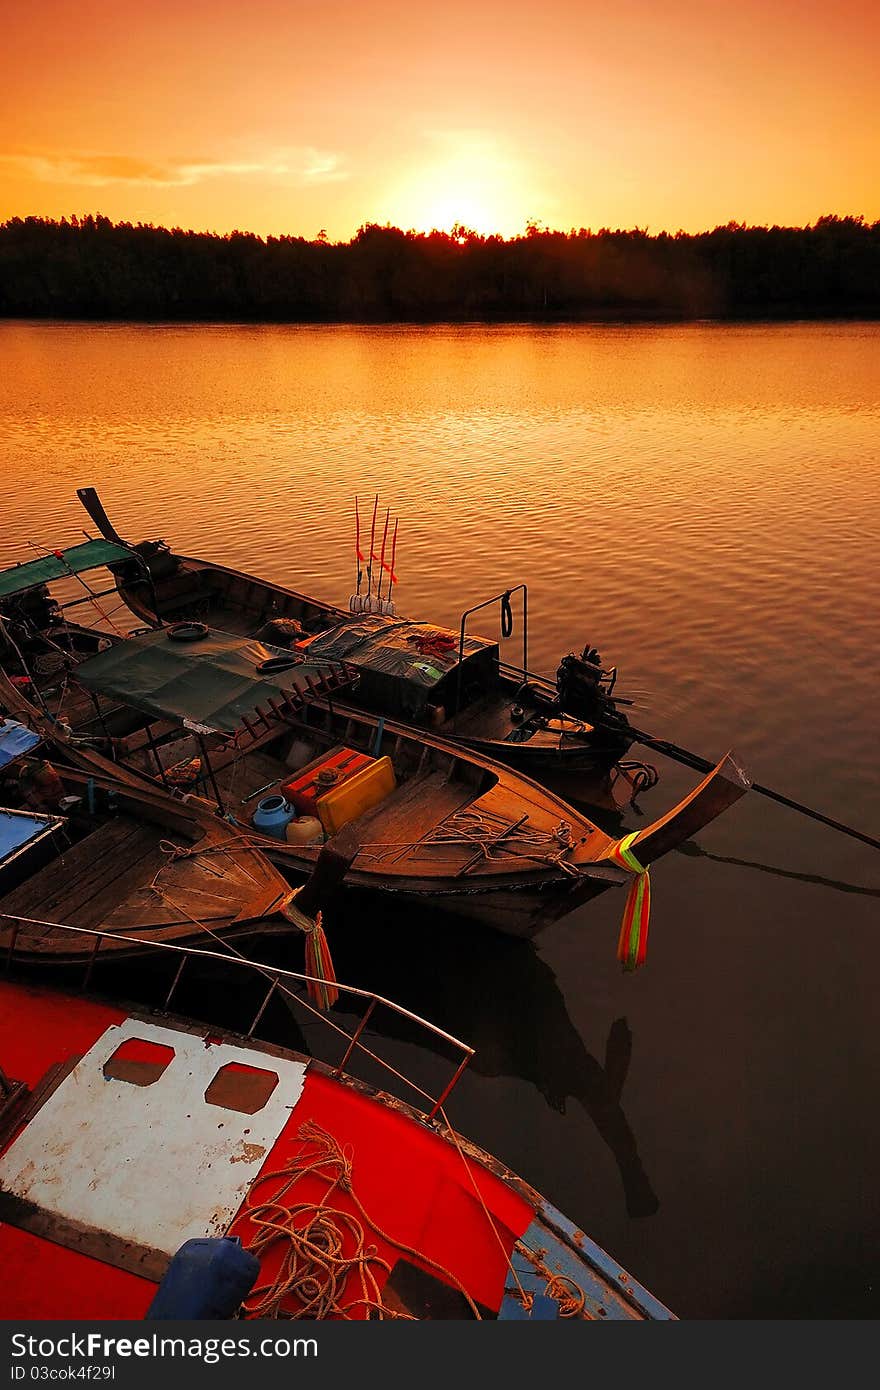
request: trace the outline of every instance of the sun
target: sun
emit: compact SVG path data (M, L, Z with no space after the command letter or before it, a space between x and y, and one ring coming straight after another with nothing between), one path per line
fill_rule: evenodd
M502 220L500 213L494 210L481 190L458 187L453 190L438 179L435 185L425 190L417 205L422 207L422 213L416 217L414 225L420 230L426 231L437 230L451 232L454 226L460 225L484 235L491 235L502 230L498 223Z
M522 231L529 213L522 177L516 162L500 150L497 143L482 136L459 134L433 137L433 156L421 167L406 174L390 192L387 201L387 219L396 225L426 232L437 230L450 232L457 223L483 235L510 236Z

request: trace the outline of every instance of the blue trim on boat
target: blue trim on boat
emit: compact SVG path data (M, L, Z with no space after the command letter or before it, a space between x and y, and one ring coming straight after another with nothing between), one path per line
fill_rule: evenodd
M554 1274L563 1275L584 1291L585 1310L590 1317L613 1320L639 1318L654 1320L676 1320L675 1315L627 1272L596 1243L551 1205L543 1200L538 1214L518 1243L533 1252L544 1251L542 1263ZM513 1265L526 1292L546 1292L546 1280L537 1273L525 1254L515 1248ZM510 1275L508 1291L516 1286Z

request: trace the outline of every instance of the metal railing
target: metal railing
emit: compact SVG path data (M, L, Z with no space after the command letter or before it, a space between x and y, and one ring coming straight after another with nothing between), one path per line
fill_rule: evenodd
M526 584L518 584L464 611L461 616L460 623L456 693L456 706L453 717L453 730L459 714L461 700L462 670L467 620L473 614L497 602L501 604L501 634L504 639L512 635L513 623L510 599L517 592L522 592L522 621L523 625L522 640L522 664L524 671L528 666L528 590Z
M11 923L10 939L5 951L5 973L10 975L15 959L15 948L22 927L38 926L93 939L94 944L84 963L85 973L80 987L83 992L89 986L102 943L106 941L149 946L149 955L163 952L180 960L161 1007L167 1011L189 960L218 962L251 977L258 975L267 980L268 988L244 1036L252 1038L273 996L279 991L322 1023L327 1029L345 1039L347 1044L341 1060L330 1069L339 1078L354 1052L362 1053L420 1096L431 1108L421 1107L422 1116L431 1122L448 1099L474 1055L473 1048L417 1014L374 992L336 982L335 987L341 995L366 1002L367 1006L354 1031L350 1033L335 1020L309 1002L295 987L322 986L325 982L317 978L281 967L266 965L240 955L229 955L216 951L155 941L148 942L123 934L0 913L0 922ZM362 1042L362 1036L376 1009L382 1007L422 1029L434 1040L443 1043L462 1054L453 1074L438 1096L433 1096Z

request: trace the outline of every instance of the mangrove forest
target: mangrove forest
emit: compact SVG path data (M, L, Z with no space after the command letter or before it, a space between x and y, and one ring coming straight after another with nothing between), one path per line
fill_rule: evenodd
M366 223L349 242L331 242L323 231L313 241L295 236L262 236L236 231L222 235L113 221L101 215L65 219L13 218L0 226L0 316L180 320L349 321L444 320L880 317L880 222L869 223L861 216L824 216L808 227L727 225L697 234L601 229L548 230L532 222L519 237L482 236L463 226L425 233Z

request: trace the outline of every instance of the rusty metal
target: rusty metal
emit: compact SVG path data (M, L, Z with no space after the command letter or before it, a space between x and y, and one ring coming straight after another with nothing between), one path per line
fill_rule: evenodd
M0 1158L0 1193L24 1205L7 1214L18 1226L38 1208L44 1219L61 1223L52 1239L68 1244L74 1227L172 1256L184 1231L195 1237L220 1234L230 1221L301 1096L308 1062L293 1056L265 1058L249 1047L131 1017L108 1027ZM162 1075L114 1078L111 1054L135 1060L145 1044L164 1053ZM237 1080L231 1084L240 1103L226 1108L221 1095L230 1082L229 1072L250 1074L253 1083L241 1089ZM261 1093L262 1104L254 1108L254 1091Z
M0 1192L0 1221L107 1264L155 1282L161 1279L169 1263L169 1255L132 1241L128 1241L86 1225L45 1210L10 1193Z
M316 977L273 966L271 978L268 968L243 956L230 956L221 952L160 942L151 942L151 950L179 956L180 962L163 1006L167 1009L187 961L194 958L219 962L227 968L260 974L308 1013L326 1029L346 1039L347 1047L343 1059L330 1073L337 1076L356 1049L434 1106L433 1115L448 1098L475 1053L473 1048L419 1015L372 991L337 983L340 995L368 1001L368 1007L353 1035L291 988L326 983ZM434 1097L359 1040L372 1013L381 1004L400 1017L422 1029L434 1039L451 1047L461 1054L462 1058L452 1079L435 1104ZM104 940L125 942L131 939L127 935L38 919L22 918L20 922L30 926L43 926L77 935L94 937L96 944L91 955L87 979L81 988L86 989L98 950ZM16 920L0 912L0 922ZM418 1111L424 1118L425 1110Z
M81 1059L81 1054L73 1054L64 1061L52 1064L30 1091L22 1082L23 1090L16 1099L15 1105L3 1110L0 1119L0 1151L17 1130L23 1130L45 1102L73 1070Z
M83 992L88 988L91 978L95 962L102 943L102 939L101 935L96 935L93 949L90 955L85 974L81 987Z
M341 1074L360 1038L375 1008L376 1000L372 999L359 1023L355 1032L351 1037L350 1043L338 1065L335 1072L338 1077Z
M435 1116L441 1109L453 1090L470 1061L470 1057L463 1057L455 1073L440 1096L435 1102L427 1117L431 1121Z
M247 1037L252 1037L254 1032L279 984L279 979L277 974L272 981L268 990L247 1032Z
M176 971L170 987L165 998L163 1007L166 1011L170 1004L171 999L177 987L189 957L185 955L181 960Z
M235 1069L227 1065L221 1067L206 1089L204 1095L206 1103L245 1114L253 1114L263 1109L267 1101L278 1085L279 1078L276 1073L264 1067L254 1067L249 1070L242 1070L239 1063ZM258 1154L247 1152L252 1146L245 1144L244 1149L248 1158L256 1158Z

